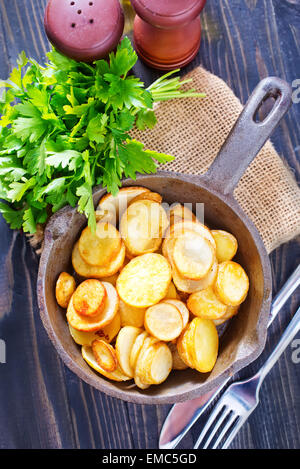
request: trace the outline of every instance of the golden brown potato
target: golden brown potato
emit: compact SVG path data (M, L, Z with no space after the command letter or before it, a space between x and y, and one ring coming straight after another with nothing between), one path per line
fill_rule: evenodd
M247 295L249 287L249 280L247 275L243 268L237 263L232 261L226 261L218 265L218 271L216 281L214 287L215 292L220 301L227 305L236 306L242 303L245 299Z
M86 279L76 288L74 279L66 273L62 273L56 285L56 293L58 304L67 306L67 318L71 335L75 342L82 346L82 357L93 369L108 379L121 382L133 378L137 387L143 390L154 384L159 384L166 380L171 370L183 370L189 367L203 373L209 373L215 365L218 353L218 337L216 326L236 315L249 290L249 280L243 268L232 260L238 249L237 240L232 234L223 230L211 230L197 219L189 208L180 204L171 207L167 215L162 203L162 196L145 188L135 186L122 188L115 198L109 193L100 200L96 213L97 225L95 234L88 228L84 229L72 252L72 262L75 272ZM119 220L120 232L115 228Z
M139 328L128 326L124 326L120 331L117 338L116 343L116 352L119 364L124 373L129 376L133 378L134 376L134 370L130 364L130 357L133 345L139 334L143 331Z
M116 353L113 347L105 341L100 339L95 339L92 344L92 351L97 362L101 368L108 372L112 372L116 370L118 366L118 362Z
M139 354L142 348L144 342L147 337L149 337L149 335L147 331L142 331L137 337L132 347L130 355L130 365L133 370L135 370L136 362Z
M160 303L150 307L146 310L145 317L145 323L144 321L145 328L151 335L163 341L171 341L177 338L181 333L183 329L183 320L182 315L179 309L175 306L169 303L165 302Z
M73 302L73 295L69 303L67 311L67 320L70 325L76 330L89 332L94 332L106 326L111 323L118 311L119 307L119 300L118 295L115 288L109 283L103 282L106 292L106 297L104 307L102 311L98 314L94 316L83 316L79 315L74 307Z
M187 293L192 293L206 288L214 283L216 278L218 265L215 259L207 275L199 280L195 280L184 278L179 272L175 264L173 257L174 248L177 238L171 237L164 240L162 248L164 257L168 260L172 267L172 273L173 281L177 290L179 291L179 296L182 292Z
M152 384L159 384L167 378L172 368L172 355L170 350L167 345L152 337L145 338L145 340L137 359L134 378L137 386L143 389Z
M193 343L193 349L195 368L199 371L204 373L209 372L213 369L217 359L219 342L218 335L216 328L212 320L205 319L199 318L195 318L196 326Z
M121 244L121 248L119 252L115 258L106 266L100 267L96 266L92 266L86 263L82 258L80 254L77 241L74 247L72 253L72 262L75 272L82 277L102 279L102 278L107 276L111 276L115 274L122 268L125 258L125 246L123 242Z
M174 284L175 283L171 282L168 289L167 293L164 299L179 299L179 297Z
M178 353L183 360L193 368L202 373L210 372L213 368L217 359L219 339L215 324L210 320L197 317L193 319L178 340L177 345Z
M214 284L217 274L218 269L218 265L216 261L215 261L212 266L209 272L205 277L200 280L192 280L184 278L179 274L175 266L173 266L172 273L174 283L177 289L181 292L189 293L193 293L205 289Z
M76 287L76 284L74 278L69 274L65 272L62 272L59 276L57 281L56 284L56 299L58 304L63 308L67 308L67 307Z
M110 283L114 286L116 286L116 283L119 273L118 271L117 273L110 276L107 276L101 277L100 281L102 281Z
M178 339L176 344L178 353L181 359L187 366L191 368L195 368L194 362L193 351L193 347L190 346L192 345L196 327L196 322L191 321L188 325L184 330L181 335Z
M136 375L134 378L136 386L140 389L145 390L149 388L150 386L150 385L143 382L139 377L139 376Z
M171 208L169 212L170 226L176 223L190 221L199 222L194 214L187 206L179 204L176 204Z
M77 344L82 345L91 346L93 341L97 339L101 339L107 341L105 342L111 343L120 331L121 326L120 315L117 313L112 322L95 332L91 332L79 331L75 329L69 324L70 333L73 339Z
M177 299L176 300L172 299L164 299L164 303L168 303L176 307L180 312L182 317L183 323L183 329L187 326L189 319L189 311L183 301L181 301Z
M147 384L160 384L166 380L170 373L172 369L173 360L172 359L172 354L166 343L158 342L149 346L147 350L143 356L143 360L141 365L142 371L143 369L141 379Z
M215 241L208 227L207 227L198 221L182 221L177 223L176 223L169 227L165 234L165 238L172 238L177 237L185 233L187 230L196 232L209 241L215 248L216 246Z
M174 343L170 342L168 345L169 348L172 354L172 369L177 370L183 370L188 368L188 366L181 358L179 354L177 349L177 345Z
M150 191L146 188L137 186L127 187L121 188L116 196L114 196L111 194L107 194L103 196L98 205L96 211L96 217L97 221L111 222L115 227L120 220L123 214L128 207L130 202L139 195Z
M226 305L219 301L211 287L207 288L207 289L191 294L187 302L187 305L189 309L194 315L199 317L213 320L222 318L225 314L227 309Z
M144 356L147 351L152 344L158 342L158 339L154 338L150 336L145 331L146 337L141 337L143 333L138 336L136 342L138 341L140 346L141 339L139 338L143 339L142 344L139 348L136 354L135 351L136 356L134 360L134 367L133 365L134 373L134 377L135 383L139 388L143 389L147 389L151 384L145 382L143 378L144 372ZM130 362L132 367L132 352L131 354ZM135 343L132 350L133 353L135 347Z
M105 370L98 364L92 351L92 348L88 346L82 346L82 356L85 361L89 364L89 366L102 375L111 380L120 382L122 381L126 381L130 379L128 376L123 373L118 364L117 368L112 372L109 372Z
M164 298L168 290L171 279L171 269L169 263L161 254L150 253L132 259L122 270L117 281L117 290L121 299L128 305L143 308L145 308L157 303Z
M125 304L122 299L120 299L119 310L121 318L121 321L122 327L124 326L143 327L144 323L144 319L146 308L138 308Z
M103 267L112 261L120 250L121 246L121 237L119 232L112 224L108 223L98 222L95 233L94 234L88 226L82 232L79 240L78 247L80 255L85 262L89 265Z
M163 234L168 225L168 221L166 213L162 206L159 203L148 200L141 200L131 204L123 215L120 225L120 231L128 253L134 256L140 255L157 251L159 249L162 239Z
M147 200L155 202L161 204L162 202L162 196L159 194L154 192L148 191L150 192L145 192L135 197L129 204L130 205L138 201L143 200Z
M211 268L215 258L215 250L212 244L206 239L197 233L187 230L177 238L174 244L173 255L174 262L179 273L182 277L193 280L199 280L206 276Z
M232 234L222 230L212 230L211 232L213 236L216 243L216 255L219 264L225 261L230 261L235 255L237 251L238 247L238 243L236 238Z
M103 310L105 302L106 295L106 291L103 285L99 280L93 279L88 279L81 283L77 288L74 293L73 298L73 304L75 309L78 314L85 316L94 316L98 314Z
M226 321L230 319L237 314L239 310L239 306L227 306L227 309L225 315L221 318L217 320L214 320L214 324L217 326L222 324Z

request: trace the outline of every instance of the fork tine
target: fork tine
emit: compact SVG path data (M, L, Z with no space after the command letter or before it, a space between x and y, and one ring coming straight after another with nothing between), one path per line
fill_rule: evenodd
M232 425L237 421L236 419L240 420L239 419L240 417L235 413L231 411L232 413L229 418L227 422L219 436L212 447L212 449L216 449ZM226 441L227 443L227 440Z
M207 449L208 448L210 443L219 429L220 429L224 421L230 414L231 410L227 408L226 407L224 411L222 414L218 419L214 427L211 431L209 436L206 441L203 447L203 449Z
M226 409L226 405L221 402L219 402L211 413L211 414L198 438L195 445L194 444L194 449L198 449L203 440L210 429L216 418L217 417L222 416L222 415ZM217 421L214 428L213 429L213 436L219 427L219 420L217 420ZM220 423L224 420L225 417L224 417ZM209 442L211 439L211 437L209 437Z
M222 447L222 449L228 449L229 446L236 435L239 431L239 430L243 425L247 419L247 417L243 416L242 418L241 416L237 424L237 425L234 426L228 436Z

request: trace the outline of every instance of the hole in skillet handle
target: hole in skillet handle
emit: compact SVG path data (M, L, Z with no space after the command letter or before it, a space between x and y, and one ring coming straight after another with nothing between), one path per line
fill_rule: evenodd
M282 95L280 91L281 90L276 89L272 90L268 93L268 94L261 102L258 106L253 116L253 119L255 123L263 123L271 113L273 108L275 107L276 103L278 103Z

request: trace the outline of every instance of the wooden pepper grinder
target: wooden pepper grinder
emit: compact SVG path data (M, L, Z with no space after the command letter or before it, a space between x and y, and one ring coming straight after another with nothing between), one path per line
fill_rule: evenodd
M107 57L108 53L116 47L122 35L124 27L124 15L119 0L49 0L45 11L44 24L47 36L57 50L69 57L79 61L90 62Z
M134 41L136 50L142 60L152 67L162 70L170 70L182 67L186 65L194 58L198 51L201 39L201 24L199 15L207 0L131 0L132 5L137 14L134 21Z

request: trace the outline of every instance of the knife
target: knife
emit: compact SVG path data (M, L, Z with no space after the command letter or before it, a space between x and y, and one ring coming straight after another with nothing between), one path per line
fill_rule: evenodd
M232 377L229 377L219 386L198 398L181 403L174 404L165 421L160 434L159 445L160 449L175 449L179 443L220 392ZM273 299L269 318L268 327L272 324L275 318L283 306L299 285L300 283L300 265L299 265L278 293Z

